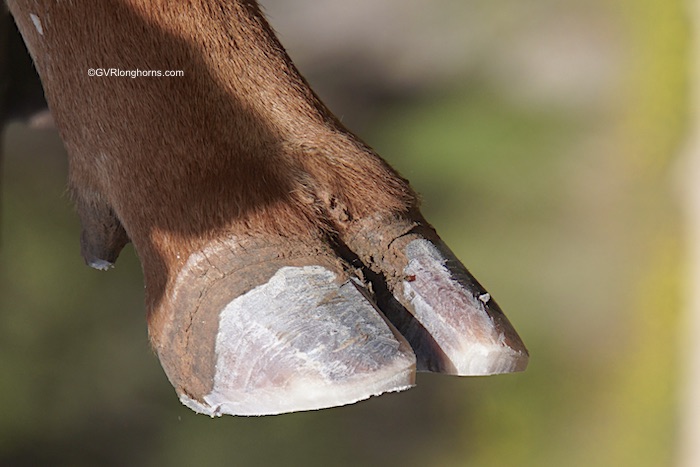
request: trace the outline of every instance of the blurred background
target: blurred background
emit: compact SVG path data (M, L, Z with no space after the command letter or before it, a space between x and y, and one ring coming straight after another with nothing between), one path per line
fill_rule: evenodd
M692 181L695 134L693 17L700 17L690 0L499 0L263 0L268 17L303 74L340 119L400 171L423 196L423 211L444 239L498 301L530 349L532 362L525 373L485 378L461 378L419 373L417 388L340 408L272 417L210 419L181 406L147 341L141 269L130 245L122 254L115 269L105 273L85 268L79 253L79 223L66 193L66 158L56 133L12 123L4 133L0 267L0 465L141 466L243 465L642 466L700 465L693 444L700 444L700 411L692 404L700 393L696 382L693 338L695 291L700 285L699 221L694 220L695 185Z

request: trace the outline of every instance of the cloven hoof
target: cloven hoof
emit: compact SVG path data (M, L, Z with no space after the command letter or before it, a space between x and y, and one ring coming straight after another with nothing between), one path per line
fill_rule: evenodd
M411 217L373 218L351 224L332 246L320 240L314 245L284 238L262 239L229 237L191 256L180 272L165 307L173 311L155 345L163 367L183 403L197 412L211 415L267 415L345 405L383 393L403 390L415 385L415 370L460 375L487 375L525 370L529 356L526 348L494 300L457 259L419 215Z

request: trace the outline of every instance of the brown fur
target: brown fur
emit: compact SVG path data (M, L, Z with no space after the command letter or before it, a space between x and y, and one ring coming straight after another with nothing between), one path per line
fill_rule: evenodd
M117 255L123 244L122 226L141 258L146 280L148 312L156 310L171 280L188 255L223 235L278 235L296 238L319 238L333 230L342 230L347 221L376 213L403 213L417 204L408 183L337 121L317 98L291 62L254 1L196 0L78 0L74 1L9 1L9 6L38 68L53 115L70 155L69 184L85 229L84 254L100 255L104 244ZM87 77L88 68L119 68L123 70L184 70L185 77ZM42 23L43 35L39 35L28 15L35 14ZM148 317L153 330L160 317Z

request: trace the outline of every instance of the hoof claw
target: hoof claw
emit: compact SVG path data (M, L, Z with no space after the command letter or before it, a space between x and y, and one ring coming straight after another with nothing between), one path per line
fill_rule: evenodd
M257 267L276 269L268 280L237 296L217 310L210 307L206 295L216 296L219 291L230 290L229 283L238 273L224 274L202 299L200 309L186 330L187 338L181 339L182 332L172 334L173 340L164 342L159 349L159 356L183 403L197 412L215 416L224 414L254 416L318 409L348 404L386 392L399 391L412 387L415 379L415 357L409 345L368 299L363 288L341 270L332 270L328 262L318 261L324 265L280 266L274 262L261 264ZM208 364L179 360L177 355L210 355ZM198 322L216 321L216 326L198 326Z
M409 259L404 273L415 280L404 280L401 300L410 310L416 322L429 333L441 348L443 361L439 363L441 372L466 376L487 375L520 371L526 368L528 360L527 350L501 310L488 294L442 242L434 243L426 239L414 239L405 247L405 255ZM410 342L413 335L408 327L406 331ZM425 367L430 370L429 362Z
M358 255L374 276L373 282L379 284L378 304L386 315L408 341L416 354L418 371L427 371L466 376L486 375L522 371L527 367L528 352L515 330L491 296L466 269L419 214L414 213L414 218L390 217L379 217L361 220L344 236L348 247ZM376 250L384 252L381 256L375 255Z

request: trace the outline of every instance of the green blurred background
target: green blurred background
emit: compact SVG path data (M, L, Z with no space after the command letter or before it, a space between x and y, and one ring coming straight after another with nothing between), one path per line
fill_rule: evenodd
M526 373L484 378L459 378L420 373L417 388L336 409L271 417L210 419L181 406L147 342L141 269L131 247L126 248L114 269L104 274L84 266L78 250L79 222L65 193L66 159L57 134L14 124L5 131L0 262L0 465L118 466L269 465L604 466L664 466L678 464L681 421L684 257L678 166L690 115L691 24L686 4L677 0L502 0L381 0L343 1L281 0L263 2L273 24L303 73L336 114L410 180L423 197L424 212L455 252L496 298L530 349L532 361Z

